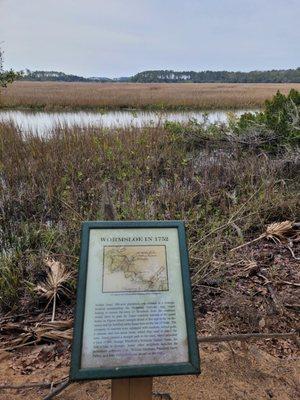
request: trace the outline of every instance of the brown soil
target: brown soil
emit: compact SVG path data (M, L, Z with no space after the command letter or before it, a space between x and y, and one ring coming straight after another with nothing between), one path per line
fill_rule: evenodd
M273 356L253 345L241 348L224 345L217 346L208 346L201 349L202 373L199 377L189 376L154 378L154 399L191 400L197 399L214 400L239 400L243 399L252 400L267 399L290 400L300 398L300 362L291 357L283 359ZM68 375L68 352L60 357L56 355L52 358L53 346L37 346L14 353L2 353L0 361L0 384L11 383L17 385L32 382L42 382L57 381ZM59 400L110 400L110 381L91 381L93 382L73 383L56 398ZM32 388L34 389L0 389L0 400L16 400L28 397L32 400L42 399L49 391L49 389ZM170 395L159 395L158 393Z

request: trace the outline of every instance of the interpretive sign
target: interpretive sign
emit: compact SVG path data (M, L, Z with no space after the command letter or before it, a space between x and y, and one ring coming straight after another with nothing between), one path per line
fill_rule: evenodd
M84 222L82 228L81 251L77 295L77 304L72 354L71 379L95 379L199 373L199 357L193 312L184 224L180 221L156 221L102 222Z

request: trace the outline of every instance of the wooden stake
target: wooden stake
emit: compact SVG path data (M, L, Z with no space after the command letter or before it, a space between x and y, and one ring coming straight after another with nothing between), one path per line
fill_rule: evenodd
M145 378L137 378L115 379L112 380L112 395L111 400L152 400L152 381L153 381L152 377L147 377Z
M147 377L145 378L134 378L112 379L112 391L111 400L152 400L152 377ZM103 196L102 201L103 215L105 220L116 220L116 213L114 207L112 203L108 184L104 184L103 187Z

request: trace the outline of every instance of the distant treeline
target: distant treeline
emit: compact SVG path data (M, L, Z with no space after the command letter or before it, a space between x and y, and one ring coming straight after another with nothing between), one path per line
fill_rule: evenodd
M141 82L145 83L158 82L156 83L164 82L168 83L177 82L208 83L300 83L300 68L295 69L262 71L240 72L216 71L204 71L200 72L188 71L178 72L170 70L145 71L137 74L131 78L131 82Z
M200 72L186 71L181 72L169 70L153 70L141 72L131 77L123 77L112 79L104 77L91 77L87 78L75 75L66 74L62 72L52 71L34 71L26 70L21 79L29 81L53 81L76 82L125 82L148 83L168 83L177 82L184 83L188 82L195 83L300 83L300 68L295 69L262 71L240 72L218 71L204 71Z
M103 77L87 78L75 75L70 74L66 74L62 72L52 71L34 71L26 70L21 79L23 80L30 81L52 81L75 82L104 82L111 81L111 79Z

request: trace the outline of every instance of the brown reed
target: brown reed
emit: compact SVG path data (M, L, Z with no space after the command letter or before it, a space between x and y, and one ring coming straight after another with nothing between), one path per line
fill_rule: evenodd
M286 95L292 87L300 91L300 84L195 84L191 83L181 84L174 83L170 84L112 83L75 83L53 82L34 82L18 81L3 90L0 100L0 107L11 108L21 108L51 110L86 109L122 109L126 108L147 109L199 109L203 110L222 109L245 109L262 107L266 99L270 99L279 90Z

